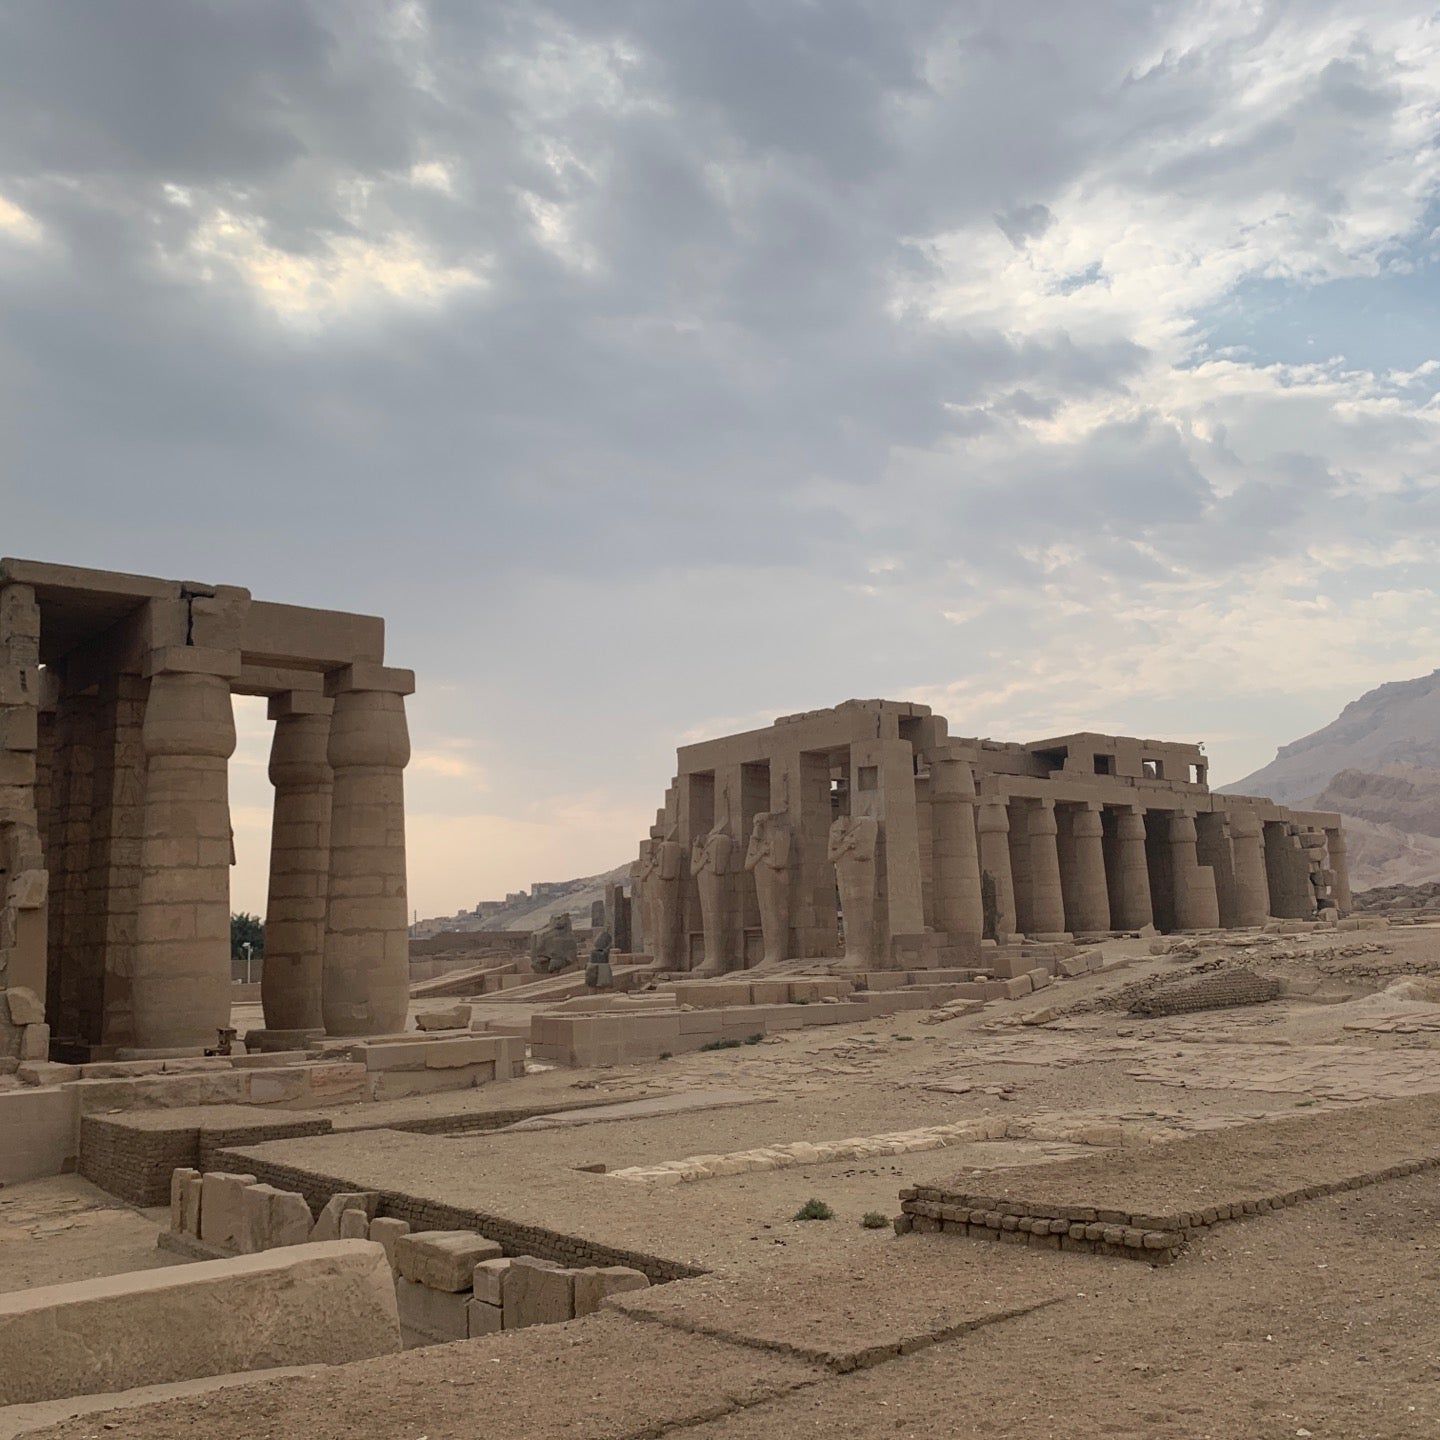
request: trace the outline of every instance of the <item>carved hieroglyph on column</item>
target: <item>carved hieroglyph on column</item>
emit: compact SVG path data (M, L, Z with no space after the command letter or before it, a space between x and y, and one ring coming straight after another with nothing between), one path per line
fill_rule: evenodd
M335 701L327 753L333 777L330 856L323 978L323 1013L327 1034L366 1035L401 1031L406 1023L409 989L403 774L411 752L402 698L414 690L413 672L359 663L326 676L326 691Z
M755 816L744 866L754 877L763 938L762 964L777 964L789 957L789 935L791 919L791 857L793 836L788 817L782 812L761 812Z
M877 952L876 895L876 862L880 829L878 820L872 817L841 816L832 823L829 834L828 857L835 868L845 935L845 966L857 969L875 968L881 960Z
M229 1025L231 1005L229 891L231 855L227 763L237 741L228 678L187 668L205 663L195 648L154 652L150 664L151 678L143 728L146 769L133 994L135 1041L138 1051L186 1050L215 1044L218 1030ZM216 654L214 664L223 669L225 656Z
M274 788L269 890L265 924L266 951L262 977L262 997L266 1027L275 1030L317 1030L323 1027L322 986L330 852L330 820L332 773L327 756L333 702L318 693L290 692L271 698L268 713L275 724L268 772Z
M726 891L726 878L730 872L734 842L723 822L702 839L697 839L692 850L691 871L699 891L705 959L695 973L704 976L724 974L730 967L732 958L729 942L731 927Z

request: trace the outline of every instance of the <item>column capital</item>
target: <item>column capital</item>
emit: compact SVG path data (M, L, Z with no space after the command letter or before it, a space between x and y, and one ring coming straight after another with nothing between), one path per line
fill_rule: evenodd
M389 667L371 662L357 662L328 672L325 676L325 694L330 697L353 692L374 692L407 696L415 692L415 676L412 670Z

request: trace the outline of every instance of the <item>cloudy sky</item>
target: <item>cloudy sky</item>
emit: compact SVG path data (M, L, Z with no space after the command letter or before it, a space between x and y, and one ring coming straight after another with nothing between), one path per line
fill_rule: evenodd
M952 732L1025 740L1080 727L1207 740L1217 782L1238 778L1369 686L1439 665L1440 410L1440 15L1430 3L816 0L0 0L0 552L246 585L262 597L384 614L392 663L413 666L410 890L421 915L448 911L531 881L597 871L629 858L672 770L675 743L860 695L925 699L950 717ZM241 857L235 903L262 909L267 816L264 709L244 701L233 780Z

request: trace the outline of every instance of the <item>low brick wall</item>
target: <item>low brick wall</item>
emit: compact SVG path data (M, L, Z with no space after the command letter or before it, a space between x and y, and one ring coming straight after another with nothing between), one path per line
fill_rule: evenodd
M397 1191L380 1190L379 1215L406 1220L414 1231L445 1230L472 1230L500 1244L506 1256L531 1255L570 1268L619 1265L639 1270L654 1284L706 1274L705 1270L647 1253L625 1250L542 1227L523 1224L477 1210L445 1204ZM208 1168L255 1175L259 1181L302 1194L316 1215L338 1191L373 1190L369 1186L271 1161L243 1147L215 1153Z
M897 1233L945 1233L1035 1247L1139 1259L1154 1265L1170 1264L1190 1242L1220 1224L1287 1208L1299 1203L1440 1167L1440 1155L1402 1162L1350 1176L1236 1200L1195 1211L1155 1213L1082 1204L1059 1204L921 1186L901 1190L901 1214L894 1223Z
M1155 1017L1265 1003L1278 998L1282 988L1279 978L1263 976L1247 970L1221 970L1149 992L1129 1006L1130 1014Z
M168 1205L172 1170L186 1165L203 1171L224 1168L213 1162L216 1152L239 1144L330 1133L333 1123L325 1116L297 1113L255 1116L223 1107L207 1107L216 1113L198 1116L192 1111L148 1112L82 1116L80 1125L78 1173L107 1192L138 1206Z

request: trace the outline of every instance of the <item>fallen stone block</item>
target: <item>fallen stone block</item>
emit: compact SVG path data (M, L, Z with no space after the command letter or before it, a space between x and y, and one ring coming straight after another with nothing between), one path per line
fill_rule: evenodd
M467 1332L468 1338L477 1338L481 1336L498 1332L503 1329L503 1310L500 1306L477 1299L469 1299L466 1304Z
M369 1224L364 1211L359 1209L350 1209L341 1213L339 1230L341 1239L368 1239Z
M4 991L11 1023L17 1026L25 1026L44 1023L45 1017L43 1004L33 990L23 986L12 986Z
M472 1231L426 1231L399 1237L395 1242L394 1253L398 1274L404 1278L440 1291L455 1292L472 1290L474 1268L483 1261L502 1256L502 1246Z
M173 1232L180 1232L184 1230L185 1204L188 1182L200 1180L200 1172L190 1167L177 1167L172 1171L170 1190L171 1221L170 1227Z
M288 1192L267 1184L254 1184L240 1191L241 1209L244 1224L238 1247L241 1253L254 1254L272 1249L309 1243L314 1222L304 1197L295 1192Z
M242 1195L245 1188L257 1182L254 1175L215 1171L205 1173L202 1182L200 1238L210 1245L238 1252L245 1229Z
M374 1217L379 1203L378 1192L347 1192L341 1191L331 1196L316 1219L310 1238L317 1242L340 1239L340 1220L345 1211L357 1209L363 1212L367 1221Z
M467 1029L470 1025L471 1007L464 1003L442 1009L419 1013L415 1016L417 1028L423 1032L460 1029Z
M388 1217L378 1217L369 1223L369 1239L381 1245L393 1268L395 1263L393 1253L394 1245L397 1239L412 1232L409 1222L401 1219Z
M394 1287L382 1250L367 1243L333 1242L112 1276L0 1295L0 1405L30 1403L264 1368L311 1364L342 1364L399 1350L400 1338Z
M507 1258L495 1258L482 1261L474 1267L472 1279L473 1292L476 1299L495 1306L503 1306L503 1279L513 1261Z
M649 1287L649 1279L639 1270L622 1266L582 1268L574 1272L574 1315L578 1318L598 1311L604 1300L610 1295Z
M574 1318L574 1273L534 1257L515 1257L502 1282L504 1329L510 1330L538 1324L560 1323Z
M401 1277L395 1280L395 1292L400 1324L408 1339L434 1343L447 1343L468 1338L469 1328L467 1309L472 1297L467 1293L449 1293Z

